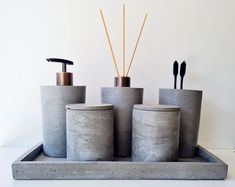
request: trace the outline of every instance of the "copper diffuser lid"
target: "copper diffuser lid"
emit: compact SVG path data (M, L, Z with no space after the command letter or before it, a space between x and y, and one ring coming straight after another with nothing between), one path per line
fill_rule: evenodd
M130 87L131 83L130 82L130 77L122 76L118 76L120 77L115 77L114 80L114 86L117 87Z

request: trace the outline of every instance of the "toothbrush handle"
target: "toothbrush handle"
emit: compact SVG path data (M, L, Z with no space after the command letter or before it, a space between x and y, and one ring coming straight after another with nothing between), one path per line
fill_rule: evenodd
M174 89L178 88L177 87L177 76L175 76L174 79Z
M181 77L181 82L180 89L183 89L183 77Z

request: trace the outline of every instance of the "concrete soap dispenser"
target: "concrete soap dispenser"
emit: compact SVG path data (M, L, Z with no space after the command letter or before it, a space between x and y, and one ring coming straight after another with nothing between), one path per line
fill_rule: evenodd
M69 104L78 103L85 103L86 87L84 86L73 86L73 74L66 71L66 65L73 65L74 62L63 59L54 58L50 58L46 61L53 62L62 63L62 72L59 72L56 74L57 84L56 86L41 86L41 95L42 111L43 133L43 148L45 156L62 158L66 157L66 110L65 105Z

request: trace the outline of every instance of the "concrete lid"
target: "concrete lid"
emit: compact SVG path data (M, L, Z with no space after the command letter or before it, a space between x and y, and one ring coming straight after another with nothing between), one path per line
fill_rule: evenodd
M133 108L139 110L154 111L163 111L167 112L168 110L168 112L175 111L180 111L180 107L171 105L157 105L159 104L151 105L141 104L137 104L133 106Z
M144 90L144 88L134 87L101 87L101 89L107 89L120 90Z
M66 104L66 109L71 110L99 110L112 109L113 107L113 105L111 104L68 104L67 106Z
M164 88L159 88L159 90L168 91L176 92L181 93L195 93L193 92L197 93L196 92L202 93L203 91L202 90L198 90L184 89L178 89Z

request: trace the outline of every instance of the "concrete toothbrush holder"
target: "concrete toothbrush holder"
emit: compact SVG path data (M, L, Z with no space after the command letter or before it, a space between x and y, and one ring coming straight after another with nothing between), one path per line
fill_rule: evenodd
M180 129L179 150L179 156L187 158L192 157L195 155L196 148L198 137L200 118L201 109L202 95L203 92L199 90L195 90L173 89L159 89L159 104L179 106L181 111L180 124Z

